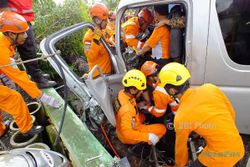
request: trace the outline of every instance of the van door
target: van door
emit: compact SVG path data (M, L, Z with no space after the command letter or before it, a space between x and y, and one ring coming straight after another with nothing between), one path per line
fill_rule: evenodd
M47 59L59 75L66 80L66 83L69 88L76 96L80 98L83 106L85 105L84 102L88 102L93 96L103 111L110 123L115 127L115 119L113 110L112 101L116 96L118 92L122 89L121 80L125 69L123 61L120 61L102 37L101 41L108 53L110 57L112 64L112 74L104 77L102 74L98 77L94 78L93 75L94 71L98 70L102 73L99 67L97 66L91 70L87 78L81 76L83 75L82 71L77 70L77 62L81 61L83 57L79 56L79 57L70 55L62 57L61 55L57 54L53 57ZM95 27L90 23L80 23L64 29L60 31L53 34L41 42L40 47L42 51L45 55L54 54L56 53L56 48L55 44L59 41L74 33L79 33L82 37L81 31L87 32L88 29L92 29ZM81 67L82 63L78 68L82 69Z
M250 10L249 12L250 5L250 1L238 0L212 0L211 3L210 20L207 53L207 58L205 78L205 82L210 82L220 86L230 99L236 112L236 123L241 133L250 134L250 116L249 112L250 106L250 57Z

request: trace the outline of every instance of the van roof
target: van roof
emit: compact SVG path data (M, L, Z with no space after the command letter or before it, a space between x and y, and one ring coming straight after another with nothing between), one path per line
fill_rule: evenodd
M158 1L156 0L135 0L137 1L133 0L121 0L119 4L118 9L123 8L125 6L135 4L141 5L142 3L146 3L154 1Z

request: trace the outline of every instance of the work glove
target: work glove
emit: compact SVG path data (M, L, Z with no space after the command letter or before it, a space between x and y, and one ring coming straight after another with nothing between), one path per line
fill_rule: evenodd
M153 133L149 133L148 141L154 145L156 145L159 140L158 136Z
M62 104L63 103L59 103L61 102L55 99L55 98L44 93L43 92L39 99L40 101L46 105L47 105L54 108L59 108Z
M102 36L103 36L102 32L99 28L95 28L94 31L93 39L95 43L96 42L98 45L99 43L99 42Z

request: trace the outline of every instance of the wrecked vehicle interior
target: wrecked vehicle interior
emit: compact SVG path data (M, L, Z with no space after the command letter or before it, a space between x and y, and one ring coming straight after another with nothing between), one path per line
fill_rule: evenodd
M115 42L111 44L105 37L100 38L101 43L107 51L112 64L112 74L104 74L99 66L95 65L90 71L85 53L86 47L82 46L82 55L67 54L60 51L57 44L61 42L65 42L64 47L67 48L67 42L66 41L69 36L79 36L83 37L89 30L94 30L94 25L89 22L84 22L76 24L61 30L43 39L39 46L42 53L59 76L58 80L59 86L54 89L43 90L47 93L56 97L64 102L64 106L57 111L42 105L43 110L46 114L37 118L44 118L38 122L45 127L47 132L53 134L52 138L45 132L39 137L43 139L43 143L48 143L52 146L52 150L56 151L64 155L59 159L64 162L66 158L70 160L72 166L125 167L148 167L175 166L175 133L173 121L174 115L169 105L167 107L167 111L163 117L159 118L155 118L145 110L139 109L146 117L145 124L157 123L161 123L165 125L167 129L166 135L154 146L144 143L132 145L124 144L119 140L116 131L116 116L119 109L120 105L117 99L118 93L124 88L122 84L122 79L125 73L132 69L139 69L144 62L148 60L153 51L147 51L145 54L138 56L137 51L124 42L124 34L123 23L132 17L136 17L143 8L146 8L153 13L153 5L162 3L167 6L168 18L177 17L184 18L185 23L183 27L175 27L167 26L170 33L170 52L177 55L173 61L179 62L190 68L191 64L195 72L201 74L192 78L195 86L205 83L205 77L202 70L207 70L199 62L205 63L204 57L197 58L205 49L206 45L198 51L193 59L197 62L191 62L191 39L192 32L191 7L186 1L146 2L142 4L123 1L124 4L118 6L115 29L116 27L116 32L114 36ZM188 149L189 157L188 166L192 166L197 157L202 151L206 144L205 140L197 134L193 133L188 137ZM151 36L156 24L150 24L147 29L141 32L136 38L140 41L144 42ZM32 159L33 155L39 153L26 151L24 157L28 157ZM18 151L8 152L13 155L20 154ZM83 41L79 41L79 45L83 45ZM50 154L49 151L41 154ZM94 75L97 71L99 75ZM9 148L4 148L4 150L9 150ZM52 158L55 154L51 153ZM241 166L240 163L235 166ZM58 160L58 156L54 158Z
M170 165L174 165L174 130L170 128L167 135L156 146L156 152L152 150L150 146L146 143L135 145L125 145L121 143L117 137L115 130L116 120L115 121L116 109L115 101L118 93L123 88L121 81L123 76L126 71L135 68L139 68L147 59L138 58L133 48L126 46L121 39L119 44L114 46L110 45L102 37L101 42L109 54L112 62L112 75L103 75L99 66L96 66L86 75L88 69L86 59L86 57L73 57L70 55L57 54L57 55L48 59L50 63L67 85L67 88L74 100L69 103L83 123L87 125L89 129L110 154L119 158L127 157L128 160L131 166L146 166L158 164L162 165L166 164ZM85 22L72 26L55 33L42 41L40 45L42 51L45 55L54 54L57 52L56 43L70 35L85 33L90 29L94 30L94 26L90 23ZM178 47L181 62L185 64L185 54L184 50L185 36L185 28L173 29L173 31L178 31L179 35L178 41L179 43ZM130 17L136 16L143 7L132 7L134 8L125 9L121 17L120 34L116 34L116 38L122 38L122 29L121 25L129 14ZM169 11L170 15L186 16L185 4L169 4ZM155 26L152 23L145 31L141 32L137 38L143 41L147 40L150 36ZM152 120L155 121L162 121L169 127L173 126L173 116L165 114L164 120ZM100 75L98 77L94 77L93 75L95 71L99 71ZM57 91L66 91L63 87ZM121 53L122 57L118 56L117 52ZM146 6L151 10L152 10L152 6ZM152 53L149 52L145 54L148 56ZM149 115L148 121L152 121L150 117Z

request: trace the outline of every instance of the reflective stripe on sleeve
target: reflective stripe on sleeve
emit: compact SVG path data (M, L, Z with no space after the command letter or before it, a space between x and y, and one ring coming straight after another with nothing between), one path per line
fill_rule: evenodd
M152 112L153 106L152 106L147 109L149 110L147 111Z
M169 103L169 104L171 107L176 106L178 105L176 101L171 102L173 103Z
M135 39L135 36L133 35L126 35L125 38L128 39Z
M155 107L154 108L155 112L159 113L163 113L167 110L165 109L159 109Z

